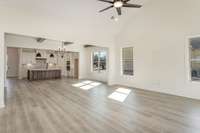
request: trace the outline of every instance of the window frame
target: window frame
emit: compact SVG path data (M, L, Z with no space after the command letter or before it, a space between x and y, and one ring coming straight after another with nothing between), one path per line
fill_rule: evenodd
M120 75L126 78L131 78L135 77L135 68L134 70L135 66L134 68L135 64L134 66L135 62L134 56L135 58L134 54L135 56L134 51L134 46L130 45L127 45L120 48ZM123 73L123 58L122 60L123 56L123 48L132 48L133 50L133 75L128 75Z
M192 59L191 61L192 56L191 53L192 55L191 50L191 40L195 38L200 38L200 35L195 35L193 36L188 36L186 37L187 41L186 45L184 46L186 46L185 49L185 56L186 68L185 72L186 70L186 74L187 78L186 77L187 81L185 82L189 83L193 83L199 85L200 85L200 81L196 80L192 80L192 74L191 76L192 70Z
M101 73L107 71L107 51L103 50L95 50L97 51L92 51L91 54L91 72L94 72ZM105 62L106 66L105 64L106 68L104 70L100 70L100 63L101 61L99 56L101 52L105 52ZM95 71L94 68L94 53L98 53L98 69Z

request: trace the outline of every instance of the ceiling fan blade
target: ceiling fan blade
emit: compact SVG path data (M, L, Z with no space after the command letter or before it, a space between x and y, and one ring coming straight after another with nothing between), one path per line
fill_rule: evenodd
M114 2L113 1L103 0L97 0L99 1L109 3L113 4Z
M134 4L124 3L123 6L124 7L137 8L141 8L143 6L141 5Z
M129 0L123 0L124 3L131 1Z
M115 7L112 5L108 7L99 11L100 12L102 12L109 9Z
M121 15L122 14L121 9L122 8L116 8L118 15Z

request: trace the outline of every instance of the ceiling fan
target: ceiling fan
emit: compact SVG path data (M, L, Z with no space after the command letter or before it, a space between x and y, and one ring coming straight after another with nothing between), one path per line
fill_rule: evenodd
M112 4L112 5L106 8L99 11L100 12L102 12L114 7L115 8L116 8L118 15L122 15L121 7L122 9L122 7L135 8L141 8L142 6L143 5L133 4L127 3L131 0L115 0L111 1L107 0L99 0L97 1L105 2L111 4Z

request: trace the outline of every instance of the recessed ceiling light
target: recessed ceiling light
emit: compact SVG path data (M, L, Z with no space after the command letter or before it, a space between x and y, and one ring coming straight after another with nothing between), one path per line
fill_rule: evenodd
M116 21L120 20L116 17L112 16L111 19L115 21Z

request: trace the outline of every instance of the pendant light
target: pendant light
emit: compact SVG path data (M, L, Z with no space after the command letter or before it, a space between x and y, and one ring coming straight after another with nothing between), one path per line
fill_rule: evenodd
M62 42L61 49L60 47L58 51L61 55L61 58L64 58L64 54L66 51L65 47L64 46L64 42Z

